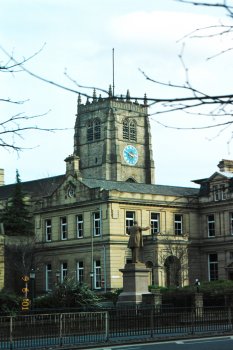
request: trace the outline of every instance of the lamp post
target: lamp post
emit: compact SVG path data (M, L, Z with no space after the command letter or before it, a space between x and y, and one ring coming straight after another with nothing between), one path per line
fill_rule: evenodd
M197 277L195 280L196 292L199 293L200 283L199 279Z
M34 306L35 290L35 273L34 269L31 269L31 270L29 274L30 279L31 283L31 307L33 310Z

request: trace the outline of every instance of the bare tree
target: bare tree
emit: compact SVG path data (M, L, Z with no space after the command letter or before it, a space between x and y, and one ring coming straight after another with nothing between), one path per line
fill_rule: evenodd
M220 94L214 95L206 92L193 85L189 76L189 69L186 65L184 59L184 54L185 40L195 38L205 38L219 37L223 40L228 36L233 34L233 25L221 23L214 25L196 29L190 33L186 33L182 39L182 48L179 57L180 61L185 73L185 80L181 85L171 81L167 82L158 80L142 69L139 69L145 78L155 84L169 88L173 93L171 98L148 98L150 105L156 106L156 110L154 114L158 115L158 114L178 111L193 115L194 114L200 116L210 116L214 118L215 122L205 126L196 126L187 129L199 129L221 127L225 128L233 123L232 115L233 113L233 94L230 92L226 94ZM230 1L225 0L218 2L188 1L190 0L173 0L181 3L198 6L212 7L225 10L228 18L233 19L233 6L229 5ZM207 60L213 59L218 56L231 51L233 47L229 47L221 52L217 51L215 55L207 58ZM175 129L186 129L184 127L178 128L175 124L174 126L168 126ZM183 92L181 98L179 92ZM223 120L223 116L228 118Z
M1 115L0 120L0 147L18 152L28 147L23 147L19 141L22 140L27 132L36 131L53 132L60 129L56 128L44 128L37 125L35 121L39 119L48 115L48 113L46 112L42 114L28 115L22 112L17 112L16 114L8 116L9 117ZM14 61L14 59L6 55L6 52L2 49L6 56L6 60L4 63L0 62L0 74L10 74L15 75L22 71L23 66L29 61L39 54L37 52L33 55L27 58L24 58L18 62ZM28 100L15 100L9 97L1 97L0 102L22 106Z
M103 95L103 98L109 98L139 102L155 107L150 114L150 116L179 111L190 115L205 116L211 116L213 119L211 123L197 125L197 123L191 127L177 127L177 124L172 125L165 125L161 122L159 123L165 126L176 129L197 129L216 128L224 130L232 125L233 121L232 117L233 113L233 93L219 94L214 95L204 91L193 84L189 76L189 70L185 63L183 51L185 45L183 45L179 57L185 73L185 78L182 84L171 81L161 81L152 76L144 69L139 68L140 71L147 80L160 86L164 86L171 90L170 99L166 96L162 97L154 97L148 96L145 100L145 96L132 96L130 99L129 95L117 95L110 90L108 91L98 87L80 85L66 70L65 74L71 86L65 86L48 78L40 76L27 68L27 62L39 53L42 49L30 57L22 60L16 59L13 54L9 54L4 48L0 48L6 56L8 60L3 66L0 66L0 72L16 72L20 70L31 76L44 82L45 83L85 97L87 101L91 98L96 99L96 96L92 96L92 92L85 92L93 89ZM11 148L18 150L17 145L4 142L4 137L8 134L16 135L20 138L22 131L34 129L40 129L34 126L21 127L19 123L26 120L30 120L39 116L26 117L23 115L19 114L1 123L2 129L2 134L0 130L0 146ZM233 25L229 24L218 23L210 27L200 28L189 34L185 33L183 39L219 36L224 40L225 37L231 35L233 31ZM173 0L185 5L204 6L221 11L225 11L228 20L233 18L233 7L230 1L225 0L219 1L202 1L180 0ZM231 51L233 47L228 48L207 59L213 59L217 56ZM10 99L0 99L0 101L19 104L25 101L13 101ZM8 126L17 123L15 129ZM213 30L212 34L209 30Z
M160 252L158 257L159 261L158 260L159 265L164 267L164 270L166 278L166 282L167 286L176 286L176 287L185 285L188 280L188 247L189 243L187 237L183 235L182 237L178 236L174 236L166 235L161 234L161 237L159 238Z

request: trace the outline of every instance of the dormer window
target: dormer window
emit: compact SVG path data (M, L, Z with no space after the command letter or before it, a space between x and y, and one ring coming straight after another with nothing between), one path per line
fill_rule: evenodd
M214 198L215 201L219 201L220 199L219 194L219 190L218 186L214 186L213 188Z
M224 184L222 184L221 186L220 184L220 189L221 199L224 200L226 199L226 189Z
M217 185L213 186L213 192L214 200L216 201L225 200L227 197L226 193L226 189L225 184L220 184L222 185Z

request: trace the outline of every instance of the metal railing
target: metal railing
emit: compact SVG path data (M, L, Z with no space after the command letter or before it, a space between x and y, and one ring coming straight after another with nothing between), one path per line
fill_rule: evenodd
M123 339L156 337L161 338L168 336L201 334L206 333L218 333L231 332L233 329L233 309L222 307L220 308L192 308L188 309L178 308L159 309L151 308L122 308L110 309L106 311L90 312L61 313L8 316L0 316L0 349L5 350L39 348L43 347L47 348L57 347L65 345L72 345L88 343L99 343Z

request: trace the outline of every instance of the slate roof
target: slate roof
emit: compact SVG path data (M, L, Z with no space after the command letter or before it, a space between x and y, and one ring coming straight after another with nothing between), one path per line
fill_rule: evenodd
M146 194L146 193L163 195L182 196L196 196L200 193L198 188L157 185L136 183L126 182L121 182L106 180L91 179L83 178L79 180L86 186L92 189L95 188L102 188L106 190L116 190L120 192L142 193ZM31 195L34 197L42 197L49 196L63 183L65 179L65 175L60 175L51 177L35 180L24 182L22 182L22 188L23 192ZM0 186L0 200L8 198L13 192L14 188L14 184Z
M199 188L180 187L174 186L161 185L145 184L139 183L114 181L106 180L89 179L85 178L81 182L90 188L102 188L108 190L117 190L121 192L142 193L146 193L163 195L186 196L194 196L199 194Z
M233 178L233 176L232 172L215 172L215 173L210 176L211 177L195 180L191 181L198 184L202 184L204 182L209 182L215 177L219 175L219 176L223 177L228 178L228 179Z
M57 176L46 178L35 180L20 183L22 184L22 190L24 193L33 195L33 197L42 197L51 195L56 189L65 179L65 175L61 175ZM12 192L13 194L15 184L12 184L8 185L0 186L0 200L5 199L11 196Z

